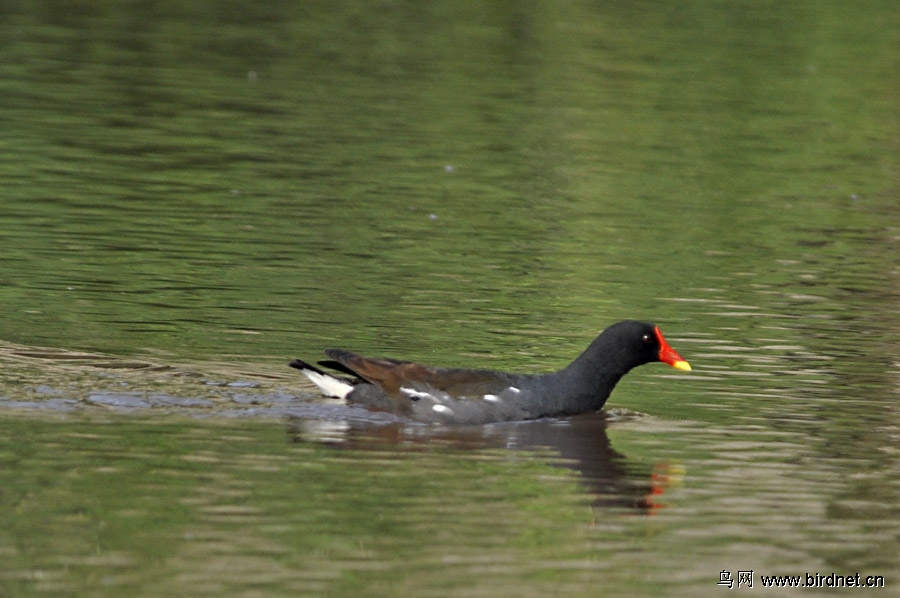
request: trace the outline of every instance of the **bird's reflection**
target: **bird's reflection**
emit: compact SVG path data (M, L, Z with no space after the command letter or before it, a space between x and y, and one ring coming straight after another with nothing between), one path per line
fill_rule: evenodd
M291 440L298 442L317 442L343 449L380 451L389 450L416 451L439 445L461 450L494 449L522 450L548 457L548 463L578 471L595 507L624 508L643 514L652 514L666 505L665 492L671 486L680 483L683 472L680 465L662 462L653 465L633 462L612 447L607 432L611 417L605 412L562 419L548 419L477 426L434 426L395 421L391 422L363 420L320 421L302 418L293 418L289 429Z

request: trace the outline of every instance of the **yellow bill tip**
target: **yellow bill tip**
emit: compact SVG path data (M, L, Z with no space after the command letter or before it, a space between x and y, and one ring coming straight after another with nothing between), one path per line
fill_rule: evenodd
M671 364L671 366L679 370L686 371L692 371L692 367L687 361L683 360L678 360Z

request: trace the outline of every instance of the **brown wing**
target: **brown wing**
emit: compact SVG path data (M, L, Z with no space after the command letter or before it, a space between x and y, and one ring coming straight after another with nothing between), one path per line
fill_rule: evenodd
M329 349L324 352L331 358L365 380L382 388L387 394L399 398L403 396L400 391L401 387L420 389L430 388L444 392L455 398L480 398L487 394L498 393L512 384L509 376L495 371L445 368L437 368L413 362L379 358L367 358L345 350Z

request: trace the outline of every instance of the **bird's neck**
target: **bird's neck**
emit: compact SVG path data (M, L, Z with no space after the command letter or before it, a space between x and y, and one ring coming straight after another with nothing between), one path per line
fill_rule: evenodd
M605 346L602 338L596 340L577 358L568 366L553 375L558 377L560 386L574 390L567 398L567 408L574 412L598 410L603 406L616 385L634 366L623 359L623 355L614 348Z

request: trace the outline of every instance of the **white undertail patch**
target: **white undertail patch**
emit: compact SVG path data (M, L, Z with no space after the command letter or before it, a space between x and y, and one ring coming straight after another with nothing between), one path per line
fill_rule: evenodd
M330 375L306 369L299 370L327 396L341 399L345 399L354 386Z

